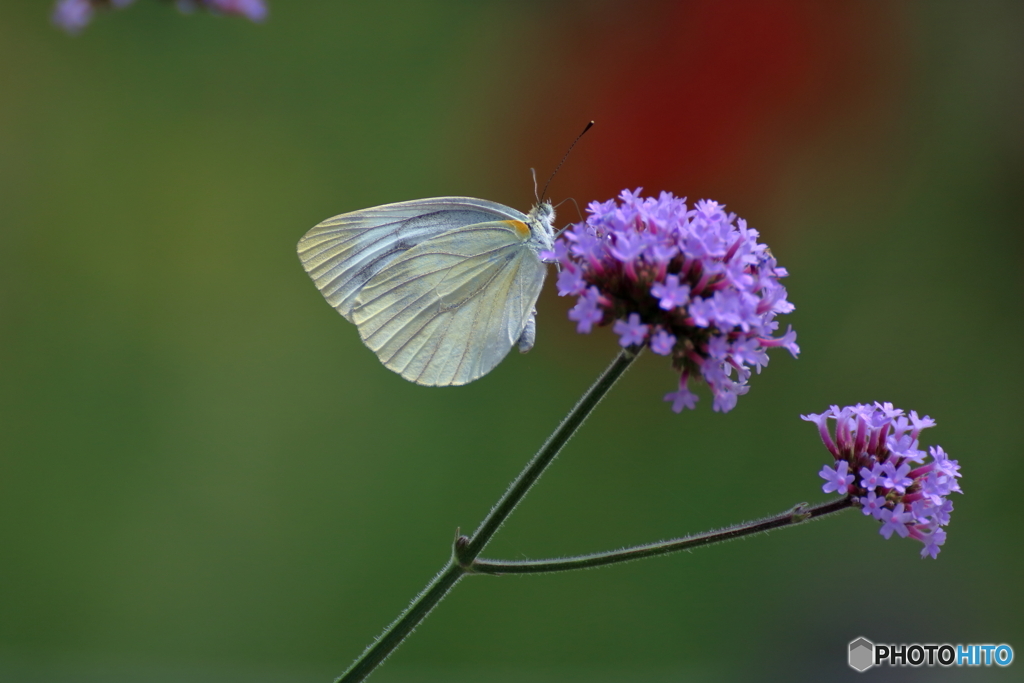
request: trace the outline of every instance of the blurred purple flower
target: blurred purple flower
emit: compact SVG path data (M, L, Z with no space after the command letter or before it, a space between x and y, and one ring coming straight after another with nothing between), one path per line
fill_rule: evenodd
M651 294L660 299L659 304L660 308L667 310L671 310L679 306L683 306L689 301L689 287L686 285L680 285L678 275L666 275L664 283L658 282L654 283L651 289Z
M569 311L568 317L572 320L578 322L577 331L580 333L589 333L593 324L602 322L603 314L600 309L599 305L600 295L599 290L595 287L589 287L579 299L575 307Z
M580 295L587 287L586 283L577 269L571 269L565 268L559 274L556 283L556 287L560 296L573 295Z
M920 417L913 410L908 416L888 403L876 403L872 405L834 406L822 414L802 415L802 419L815 423L824 444L835 459L835 469L826 465L818 475L826 480L822 490L850 496L864 513L881 522L880 532L887 540L893 533L921 541L924 545L921 556L936 557L947 536L942 526L948 525L954 504L945 497L953 492L962 493L957 480L960 476L958 462L949 458L940 446L932 446L927 453L918 449L920 432L937 424L929 416ZM829 429L828 420L835 420L834 438ZM930 454L932 462L924 464Z
M589 333L594 325L613 324L623 346L649 344L656 354L669 356L684 385L665 396L676 412L695 406L697 397L684 386L691 375L707 382L714 397L713 410L730 411L739 396L747 392L752 368L759 370L768 363L767 348L783 347L795 356L800 352L792 328L779 338L774 336L779 326L774 317L794 310L778 280L786 275L766 246L757 242L758 233L716 202L705 200L688 209L686 201L666 192L653 199L627 190L611 201L590 203L586 221L569 227L560 237L553 254L562 267L557 286L559 295L580 297L569 314L580 333Z
M650 343L650 347L655 354L666 356L671 354L676 342L676 337L659 328L657 332L651 337Z
M58 0L53 12L52 19L57 26L72 34L80 32L91 20L97 10L110 9L121 9L131 4L136 0ZM241 16L255 22L261 22L267 17L268 9L265 0L175 0L175 6L185 14L200 9L205 9L217 14Z
M617 320L613 327L613 331L620 336L620 345L624 347L639 345L645 342L649 326L640 323L640 316L635 313L631 313L628 318L628 321Z
M688 387L688 377L685 370L679 381L679 389L675 392L670 392L664 396L664 400L672 403L672 410L678 414L685 408L694 409L698 400L698 396L690 391Z
M266 18L268 10L264 0L176 0L175 4L179 10L185 13L190 13L199 9L206 9L214 13L221 14L241 16L255 22L261 22Z
M78 34L91 20L97 4L90 0L61 0L55 5L52 15L53 23L71 34Z

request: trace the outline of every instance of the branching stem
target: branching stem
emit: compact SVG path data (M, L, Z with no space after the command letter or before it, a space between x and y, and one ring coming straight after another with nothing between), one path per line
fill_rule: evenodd
M637 546L620 550L583 556L533 561L512 561L477 559L481 552L518 504L605 395L633 362L641 349L629 348L623 350L585 394L509 487L471 537L458 535L455 540L451 559L424 589L375 642L369 647L335 683L356 683L365 679L398 647L462 577L468 574L524 574L558 572L597 567L680 551L788 526L794 526L853 506L852 498L847 497L814 506L801 504L779 515L693 536Z
M643 348L627 348L622 350L611 364L585 394L512 483L471 537L459 536L455 541L452 558L441 571L385 631L375 642L370 645L342 676L335 683L355 683L363 680L387 658L443 598L464 574L472 572L473 562L514 509L572 436L615 383L629 367Z

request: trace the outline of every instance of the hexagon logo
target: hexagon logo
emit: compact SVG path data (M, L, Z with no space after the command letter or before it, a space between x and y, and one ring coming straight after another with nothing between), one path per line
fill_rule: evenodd
M850 667L861 673L874 665L873 658L874 644L863 637L859 637L849 643L848 662Z

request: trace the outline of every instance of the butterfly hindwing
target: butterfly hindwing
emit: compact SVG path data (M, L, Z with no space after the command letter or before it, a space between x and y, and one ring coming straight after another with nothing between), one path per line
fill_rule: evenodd
M385 264L354 296L350 314L365 344L378 355L384 365L412 382L433 386L465 384L487 373L502 360L523 333L541 289L546 267L526 244L531 232L518 219L486 222L460 227L427 239Z

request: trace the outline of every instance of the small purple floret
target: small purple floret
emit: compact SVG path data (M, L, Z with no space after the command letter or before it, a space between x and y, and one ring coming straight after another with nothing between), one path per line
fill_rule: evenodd
M650 344L651 351L656 354L666 356L671 354L677 340L675 336L659 328L657 332L651 337Z
M651 294L660 300L658 305L665 310L671 310L676 307L685 306L689 299L689 293L690 289L688 285L680 285L678 275L668 275L664 283L655 282L651 289Z
M895 489L899 493L904 493L906 488L913 483L911 479L906 476L910 471L910 465L905 462L896 467L891 460L882 465L883 477L881 484L883 488Z
M699 397L689 390L686 375L681 378L679 385L679 389L675 392L668 393L664 396L664 400L672 403L672 410L676 413L680 413L684 408L695 409Z
M894 530L900 537L906 537L910 534L909 525L914 517L908 512L904 512L904 503L898 503L893 510L885 509L880 510L880 518L883 523L879 533L886 539L890 538Z
M559 274L556 282L556 286L559 296L564 296L571 295L576 296L586 291L587 285L578 269L563 268Z
M940 551L940 546L944 544L946 537L946 532L941 528L937 528L928 534L923 534L921 539L925 545L921 552L921 558L928 556L935 559Z
M871 468L865 467L860 467L861 486L867 490L872 491L879 486L884 476L883 467L880 463L874 463Z
M641 323L639 314L633 313L628 316L628 321L617 320L613 327L613 331L620 336L620 345L624 347L639 345L645 341L649 326Z
M853 474L848 474L848 463L844 460L840 460L835 468L830 467L826 465L819 473L820 477L827 481L822 488L825 493L836 491L844 496L855 479Z
M584 333L589 333L593 324L600 323L603 318L603 314L599 306L600 293L596 286L590 286L579 299L575 307L570 310L568 317L572 320L577 322L577 332Z
M873 490L864 497L860 498L860 502L862 507L862 511L864 515L871 515L877 519L881 519L880 512L885 504L885 499L877 496Z

